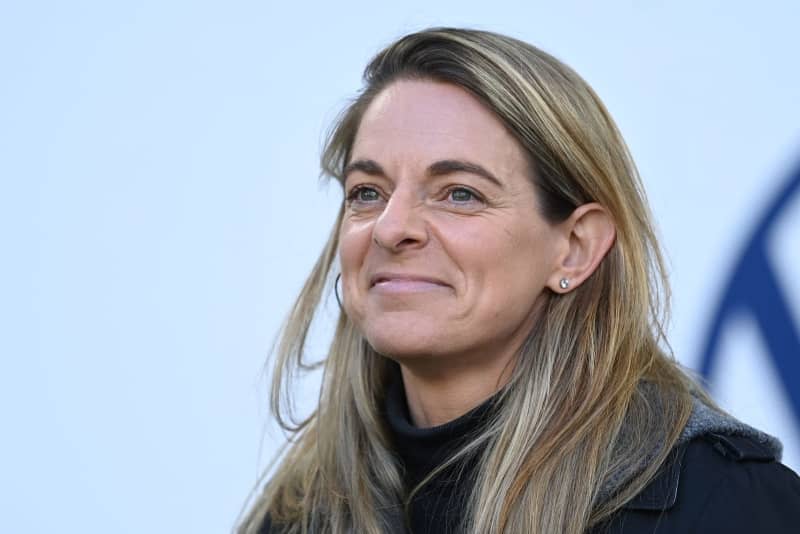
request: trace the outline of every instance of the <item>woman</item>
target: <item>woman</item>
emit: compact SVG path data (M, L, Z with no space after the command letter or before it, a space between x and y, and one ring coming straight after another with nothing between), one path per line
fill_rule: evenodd
M356 532L563 533L604 532L795 532L800 522L800 481L778 462L778 441L723 414L665 351L660 297L667 289L663 265L640 182L623 140L600 100L581 78L561 62L525 43L493 33L454 29L435 29L407 35L378 54L366 69L364 91L343 114L329 137L322 161L324 171L342 184L345 199L331 236L290 315L278 347L272 401L279 418L283 381L303 365L304 340L327 287L340 269L342 311L326 362L319 406L310 418L295 427L280 419L296 436L239 530L244 533Z

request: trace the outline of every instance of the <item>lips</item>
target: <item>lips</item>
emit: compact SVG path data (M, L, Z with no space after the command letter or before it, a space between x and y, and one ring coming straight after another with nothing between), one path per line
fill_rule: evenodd
M373 275L370 279L370 288L378 288L403 291L423 290L450 286L440 279L423 275L407 273L395 273L381 272Z

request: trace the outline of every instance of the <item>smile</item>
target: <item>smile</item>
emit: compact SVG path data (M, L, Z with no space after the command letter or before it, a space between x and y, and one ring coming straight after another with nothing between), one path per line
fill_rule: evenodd
M411 293L424 292L428 291L446 289L447 286L430 282L410 280L387 280L375 284L372 288L372 291L383 293Z
M371 279L370 291L385 294L403 294L433 291L439 291L443 289L450 289L450 286L438 280L425 277L403 275L377 274Z

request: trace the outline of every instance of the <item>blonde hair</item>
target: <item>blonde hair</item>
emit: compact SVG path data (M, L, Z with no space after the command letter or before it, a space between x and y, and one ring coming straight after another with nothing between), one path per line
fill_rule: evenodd
M522 346L513 374L486 426L452 457L448 464L480 451L474 487L466 509L463 531L478 534L548 532L578 534L608 518L651 480L677 440L691 412L693 394L704 395L665 350L664 326L667 315L668 287L664 267L640 179L620 133L597 95L573 70L546 53L519 40L489 32L439 27L407 35L380 52L365 69L365 88L341 116L330 133L322 158L323 173L341 181L362 115L376 94L398 79L424 79L455 84L468 91L496 115L530 157L542 214L553 223L565 219L579 205L597 201L609 211L616 227L616 241L596 271L579 288L564 294L548 293L538 321ZM391 531L415 490L407 492L381 416L390 361L372 349L345 314L340 315L325 365L318 407L309 418L294 424L283 416L282 401L288 393L288 378L307 365L303 360L304 344L315 314L331 284L331 266L336 258L341 211L328 241L290 313L277 346L272 389L272 409L281 425L294 435L285 456L240 525L240 534L255 533L266 515L290 533L378 533Z

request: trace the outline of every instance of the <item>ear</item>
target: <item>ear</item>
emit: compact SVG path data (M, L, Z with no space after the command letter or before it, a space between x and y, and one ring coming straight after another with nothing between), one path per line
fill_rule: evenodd
M581 205L575 209L568 219L557 225L566 246L557 261L555 268L548 282L548 287L558 293L566 293L577 287L595 271L613 244L616 236L616 228L611 217L605 208L596 202ZM562 280L566 280L567 288L563 287Z

